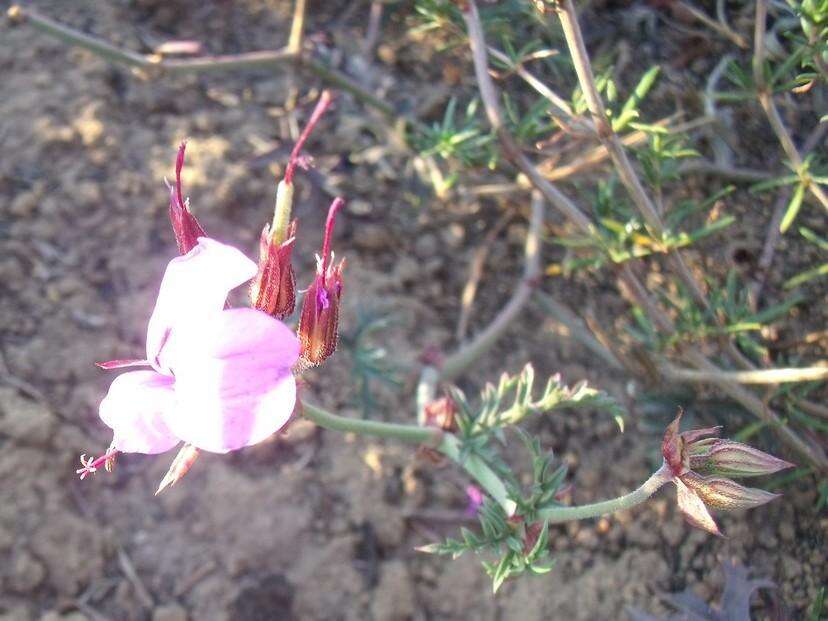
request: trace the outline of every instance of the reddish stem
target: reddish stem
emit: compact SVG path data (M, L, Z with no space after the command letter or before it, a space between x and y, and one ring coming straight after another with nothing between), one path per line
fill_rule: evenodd
M182 194L181 172L183 168L186 145L186 141L182 141L179 147L176 163L176 168L175 172L176 178L176 194L179 207L183 210L185 209L185 205Z
M322 252L322 272L323 286L325 282L330 254L331 239L337 213L345 205L345 200L340 197L336 197L330 207L326 221L324 238Z
M292 151L285 171L284 180L286 184L292 184L296 167L299 162L299 158L301 151L313 130L333 100L333 94L328 90L324 90L321 95L311 116L307 122L296 143Z

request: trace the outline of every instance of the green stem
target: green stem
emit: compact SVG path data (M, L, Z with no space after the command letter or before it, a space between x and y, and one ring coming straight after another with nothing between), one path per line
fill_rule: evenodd
M350 418L339 416L307 402L302 402L301 409L306 417L322 427L339 432L350 432L358 434L398 440L413 443L420 443L435 446L440 444L443 433L440 429L413 426Z
M323 428L341 432L346 432L430 445L457 463L486 490L489 495L502 506L508 515L513 514L516 506L509 498L504 484L493 470L481 459L475 455L461 456L461 441L455 436L436 428L432 428L347 418L334 414L307 402L302 402L302 410L305 416Z
M465 456L461 455L461 442L455 435L445 434L439 446L438 450L464 468L504 510L509 517L515 513L516 505L508 496L506 488L499 476L478 456L471 454Z
M555 507L540 511L538 517L552 523L566 522L596 517L612 513L638 505L650 498L655 492L672 478L668 468L664 465L638 488L632 492L614 499L585 505L570 507Z

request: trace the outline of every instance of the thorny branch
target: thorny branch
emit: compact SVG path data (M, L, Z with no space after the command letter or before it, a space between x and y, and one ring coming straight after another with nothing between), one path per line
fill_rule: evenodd
M539 174L536 168L522 152L503 123L498 102L498 96L488 72L485 40L475 0L468 0L463 14L467 26L478 88L490 122L503 146L506 154L548 201L572 221L582 232L591 233L594 229L592 222L576 204ZM710 373L717 378L713 383L761 420L767 422L791 448L822 470L828 472L828 459L821 450L811 446L790 429L774 411L748 390L722 376L721 370L700 351L692 347L687 347L680 353L693 366ZM660 331L666 334L675 333L675 327L671 319L652 298L628 263L621 267L619 277L632 301L642 307Z
M772 90L766 81L765 70L767 0L756 0L756 5L754 33L753 74L758 100L766 115L770 125L796 174L800 177L801 182L819 202L824 208L828 209L828 196L818 184L807 175L802 157L784 123L774 100Z

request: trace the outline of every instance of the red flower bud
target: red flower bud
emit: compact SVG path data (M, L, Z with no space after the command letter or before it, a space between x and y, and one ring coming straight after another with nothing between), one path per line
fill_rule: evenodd
M344 267L344 260L338 264L334 264L330 246L331 238L337 212L344 204L344 199L336 198L330 208L326 223L325 236L323 245L322 256L317 258L317 268L315 277L305 295L301 312L298 333L301 348L300 359L307 366L318 366L335 351L338 338L338 328L339 308L342 291L342 271Z
M295 242L296 219L289 224L287 231L287 239L280 243L273 239L270 233L270 227L266 224L260 237L260 256L258 273L251 286L251 302L254 307L280 320L292 314L295 308L296 295L295 286L295 276L291 261L292 250Z
M198 238L207 235L189 209L188 203L183 199L181 177L181 171L183 167L186 143L182 142L179 148L175 169L176 181L174 187L170 188L171 195L170 200L169 215L180 254L184 255L197 245Z

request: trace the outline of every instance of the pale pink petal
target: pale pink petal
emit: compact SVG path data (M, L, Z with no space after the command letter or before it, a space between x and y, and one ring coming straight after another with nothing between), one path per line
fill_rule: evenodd
M126 372L115 379L99 408L100 419L114 430L113 448L119 451L152 454L164 452L172 448L180 441L170 430L165 422L166 414L175 404L175 394L173 390L173 379L150 370Z
M284 426L293 412L296 396L295 380L291 370L299 355L299 343L294 333L284 324L264 313L253 309L234 309L220 312L202 322L192 322L177 328L175 338L177 355L174 368L177 408L171 412L167 420L170 429L183 440L207 451L222 453L260 442Z
M174 328L181 323L187 323L223 309L228 293L234 288L253 278L257 272L257 265L238 250L209 238L201 237L196 246L186 254L170 261L163 278L155 308L149 322L147 337L147 358L157 371L168 374L174 353L171 349L164 352L163 361L161 354Z

